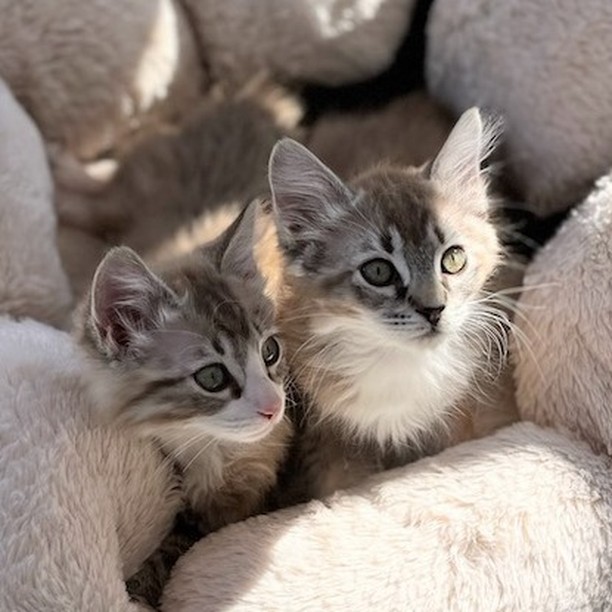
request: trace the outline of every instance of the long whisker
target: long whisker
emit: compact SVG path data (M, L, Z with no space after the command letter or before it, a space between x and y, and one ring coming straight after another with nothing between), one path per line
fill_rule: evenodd
M213 438L208 441L208 443L204 445L184 467L184 471L187 472L189 469L202 454L211 446L217 442L214 438Z

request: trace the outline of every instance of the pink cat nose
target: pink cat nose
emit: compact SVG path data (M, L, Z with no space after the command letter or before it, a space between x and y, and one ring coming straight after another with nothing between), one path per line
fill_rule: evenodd
M262 408L257 411L258 414L267 419L271 420L276 417L282 412L283 408L283 401L279 398L268 403Z

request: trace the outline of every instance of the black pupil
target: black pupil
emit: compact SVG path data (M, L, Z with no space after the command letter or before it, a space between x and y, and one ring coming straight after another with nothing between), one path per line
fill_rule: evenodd
M375 259L363 265L361 269L361 272L366 281L372 285L377 286L385 286L391 284L395 275L395 269L389 262L383 259Z
M225 367L221 364L212 364L214 365L207 366L198 371L194 376L197 383L204 389L210 392L218 392L228 387L230 382L230 377Z
M273 337L269 337L266 341L263 346L262 351L262 356L265 364L269 366L272 365L278 361L280 353L280 347L278 341Z

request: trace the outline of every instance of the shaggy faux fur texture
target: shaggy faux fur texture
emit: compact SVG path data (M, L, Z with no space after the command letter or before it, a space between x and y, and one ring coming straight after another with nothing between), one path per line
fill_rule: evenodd
M183 0L190 12L203 45L211 72L214 78L243 82L262 69L284 80L307 81L329 85L338 85L368 78L382 72L391 62L408 28L416 0L300 0L289 2L285 0L259 0L255 3L236 0Z
M65 0L49 3L32 0L0 0L0 72L38 124L46 141L57 143L80 157L92 157L113 146L124 133L134 128L147 114L159 111L171 115L189 108L195 101L204 79L199 63L198 51L187 21L178 3L173 0L126 0L83 2L79 0Z
M430 14L426 63L427 80L432 93L457 113L474 104L493 108L503 113L506 123L506 141L511 169L529 208L541 216L566 208L586 195L595 179L606 171L612 160L612 81L609 77L612 58L612 4L607 0L542 0L535 2L528 0L435 0Z
M129 611L138 609L138 605L129 602L124 582L156 547L170 527L180 501L173 471L155 448L118 431L95 427L90 421L89 405L81 383L81 361L69 335L31 321L16 323L0 317L0 543L0 609L39 612Z
M71 296L67 278L62 268L55 243L56 235L56 222L52 199L53 191L51 179L40 136L32 121L16 101L4 83L0 79L0 314L9 314L15 316L30 316L56 326L66 325L71 302Z
M594 456L585 443L571 442L558 433L525 423L507 428L490 437L460 445L433 457L381 476L352 491L337 494L325 503L316 502L233 525L199 542L180 561L164 595L164 612L194 612L202 610L398 610L467 611L514 610L565 611L608 609L612 594L612 461L606 456Z
M612 236L612 174L598 181L596 188L583 204L574 211L553 239L542 249L529 267L525 280L526 288L518 305L524 315L517 320L527 341L518 345L516 372L517 401L523 417L545 424L561 423L590 442L596 450L612 453Z
M91 159L116 146L128 133L151 121L181 117L209 88L212 81L242 85L260 70L283 80L340 84L367 78L383 71L391 62L409 25L416 0L260 0L251 3L238 0L127 0L83 2L76 0L60 0L51 4L31 0L0 0L0 72L40 127L46 141L54 143L81 159Z

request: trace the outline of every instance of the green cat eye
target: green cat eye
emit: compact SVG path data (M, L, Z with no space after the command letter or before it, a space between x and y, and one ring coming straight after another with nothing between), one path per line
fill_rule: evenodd
M397 271L393 265L385 259L377 258L364 263L360 268L361 275L370 285L378 287L388 286L393 283L397 275Z
M441 263L442 271L447 274L457 274L465 268L467 261L467 256L464 249L459 246L452 246L443 253Z
M231 381L231 376L223 364L213 364L203 367L194 374L194 378L197 384L205 390L212 393L217 393L227 388Z
M281 352L280 344L274 336L270 336L264 343L262 347L262 357L264 362L266 366L271 367L279 361Z

